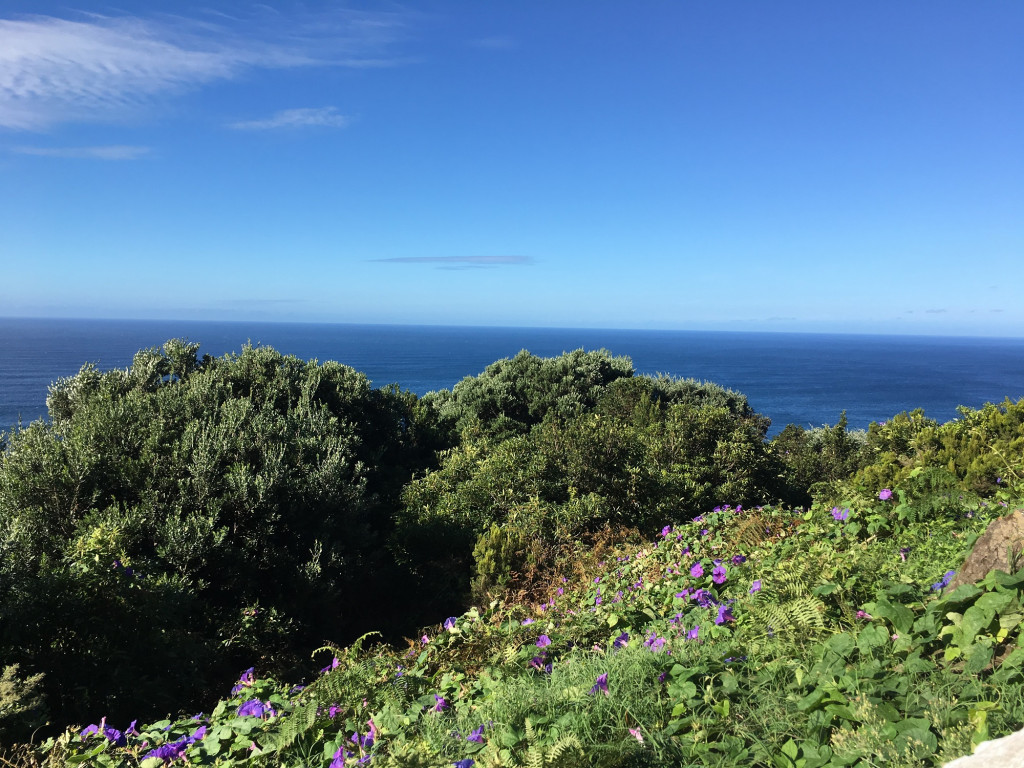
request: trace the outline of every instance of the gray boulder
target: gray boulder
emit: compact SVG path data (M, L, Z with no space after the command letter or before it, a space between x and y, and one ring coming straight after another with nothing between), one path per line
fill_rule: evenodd
M1002 738L984 742L977 746L973 754L956 759L946 764L943 768L1024 768L1024 729Z
M959 585L976 583L981 580L993 569L1013 573L1020 567L1014 567L1024 547L1024 510L1019 509L990 523L984 534L978 539L969 555L948 586L946 593L953 592Z

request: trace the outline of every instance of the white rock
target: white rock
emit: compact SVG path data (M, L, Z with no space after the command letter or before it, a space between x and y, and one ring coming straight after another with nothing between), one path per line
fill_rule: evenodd
M973 754L959 758L945 765L944 768L1024 768L1024 729L1002 738L981 743L976 748Z

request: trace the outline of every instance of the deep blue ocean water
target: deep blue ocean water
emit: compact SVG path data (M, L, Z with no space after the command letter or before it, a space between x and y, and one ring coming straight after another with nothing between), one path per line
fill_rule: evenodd
M712 381L744 393L757 411L771 417L773 435L790 422L812 427L835 423L845 408L851 428L862 428L907 409L924 408L926 415L943 422L956 417L957 405L975 406L1024 397L1024 339L774 333L408 326L236 322L0 319L0 430L44 417L47 388L56 379L76 373L85 361L104 369L128 366L135 352L177 337L200 343L200 352L218 356L239 350L248 340L303 359L336 360L365 373L376 387L394 383L419 394L452 386L462 378L481 372L489 363L526 349L543 357L575 349L605 349L631 358L638 373L660 373Z

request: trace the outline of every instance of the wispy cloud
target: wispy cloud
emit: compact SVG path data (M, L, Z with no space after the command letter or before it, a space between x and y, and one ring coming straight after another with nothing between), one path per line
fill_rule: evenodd
M947 309L941 308L936 309L926 309L925 312L927 314L943 314L947 312Z
M244 19L218 18L214 21L167 17L158 18L86 16L76 20L46 16L0 19L0 127L21 130L39 130L60 122L114 120L153 102L159 96L231 78L251 69L314 66L368 67L396 62L380 54L398 37L402 19L394 15L340 11L312 16L285 16L263 6L255 6L262 15Z
M49 157L109 160L133 160L147 154L151 151L148 146L112 145L110 146L73 147L44 147L22 146L14 147L12 151L21 154Z
M416 257L399 257L375 259L369 261L391 263L426 264L432 264L441 269L462 269L485 268L514 265L530 265L534 263L532 257L516 255L497 255L495 256L438 256Z
M301 108L278 111L269 118L232 123L229 127L245 130L264 130L284 128L317 127L344 127L349 124L350 118L340 114L334 106L323 108Z

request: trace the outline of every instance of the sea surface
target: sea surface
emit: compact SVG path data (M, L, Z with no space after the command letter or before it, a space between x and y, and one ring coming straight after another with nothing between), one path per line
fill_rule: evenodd
M376 387L394 383L421 395L433 390L449 389L464 377L478 374L490 363L525 349L543 357L577 349L605 349L631 358L637 373L660 373L715 382L745 394L755 410L772 418L772 435L791 422L807 427L834 424L845 409L850 428L862 428L900 412L922 407L926 415L943 422L957 417L957 406L981 407L984 403L1024 398L1024 339L776 333L470 327L232 322L36 319L0 319L0 430L46 417L45 400L50 383L75 373L88 361L105 370L129 366L135 352L177 337L200 343L200 352L216 356L239 351L246 342L266 345L302 359L337 360L366 374Z

